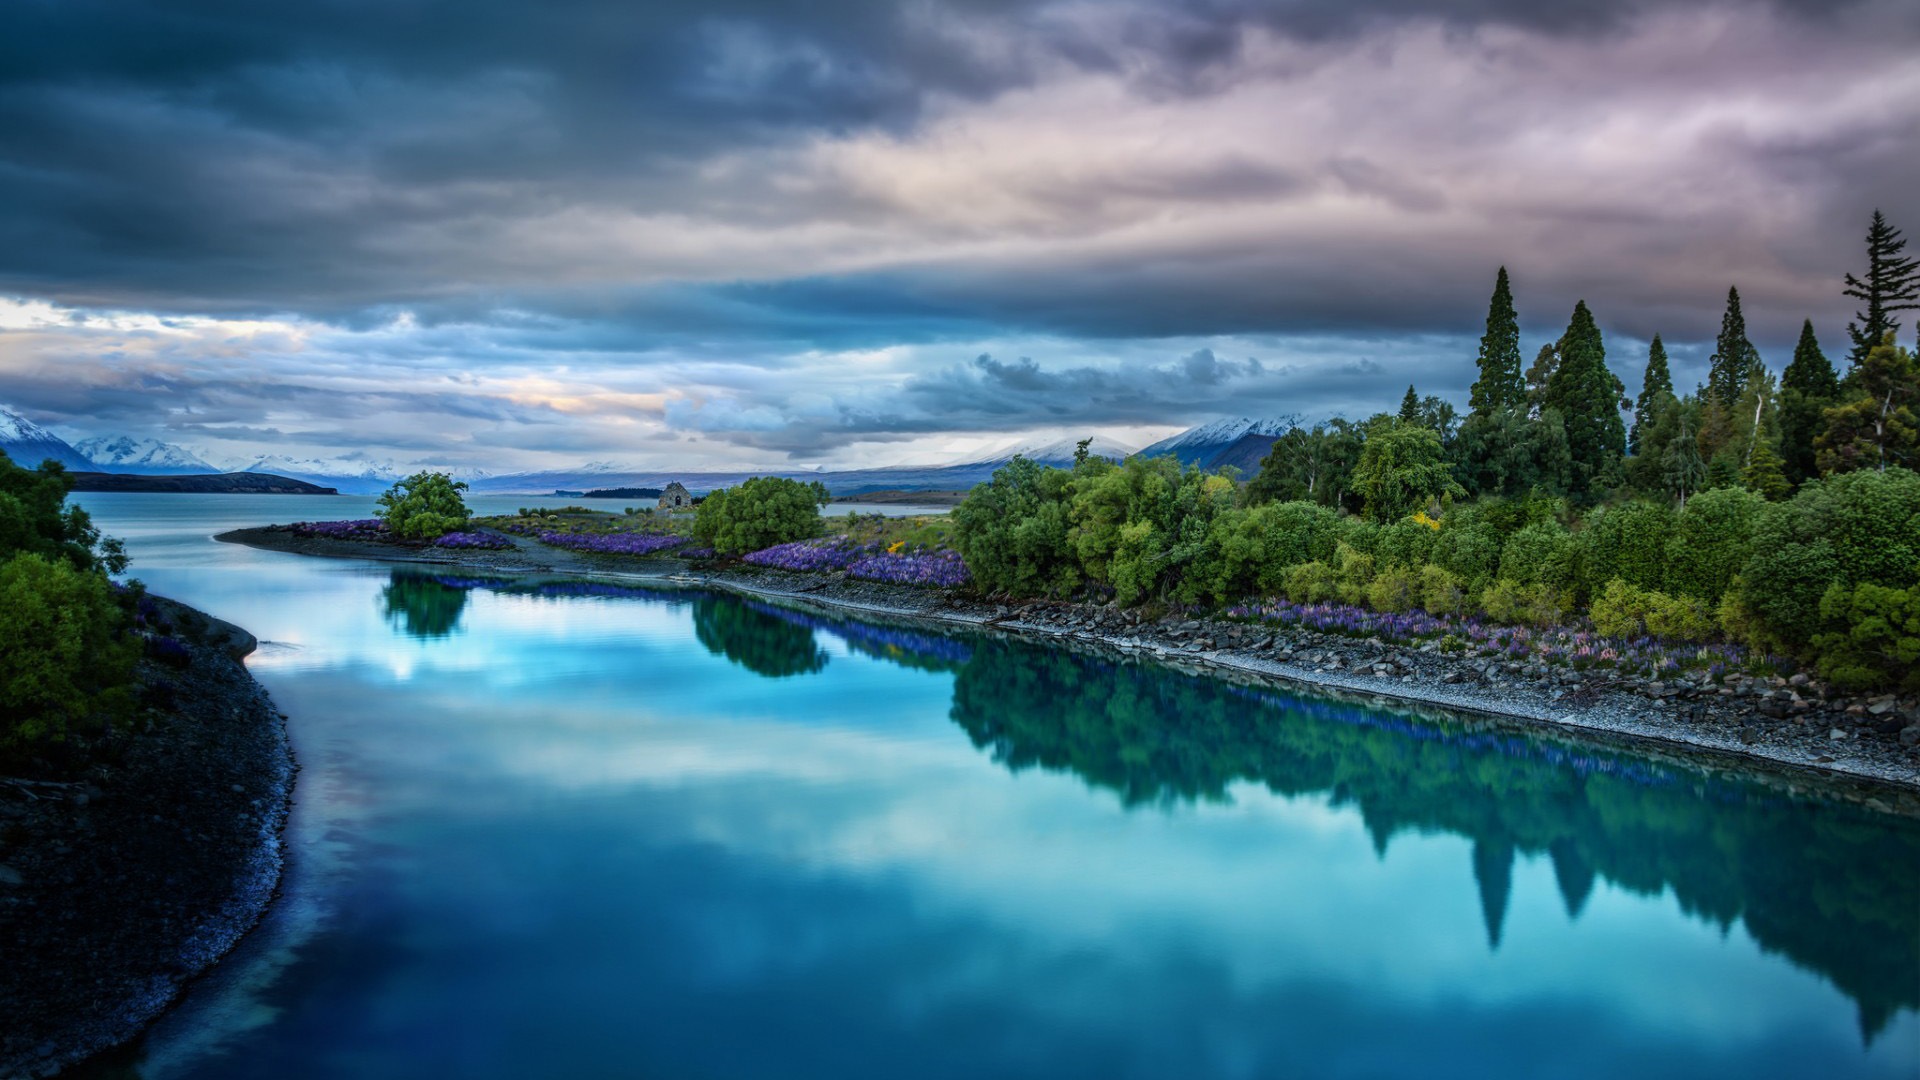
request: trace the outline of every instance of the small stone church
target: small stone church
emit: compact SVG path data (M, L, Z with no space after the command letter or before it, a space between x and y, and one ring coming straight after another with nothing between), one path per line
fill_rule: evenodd
M658 501L657 510L663 512L692 509L695 503L688 490L680 483L676 481L667 485Z

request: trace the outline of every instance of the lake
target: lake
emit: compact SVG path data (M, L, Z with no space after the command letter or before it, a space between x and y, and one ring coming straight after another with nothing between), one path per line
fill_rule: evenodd
M1920 1064L1920 830L1915 821L1793 793L1781 784L1408 710L1245 687L1008 640L821 615L723 595L319 560L211 543L210 534L240 525L363 514L362 501L294 496L77 495L129 547L148 586L251 629L264 643L249 664L286 713L300 764L283 895L261 927L115 1067L144 1077L1567 1077L1915 1077Z

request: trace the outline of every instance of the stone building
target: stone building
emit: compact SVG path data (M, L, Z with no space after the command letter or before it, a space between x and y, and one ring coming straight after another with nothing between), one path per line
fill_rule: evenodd
M662 512L691 509L695 505L692 496L682 484L676 481L668 484L659 499L657 509Z

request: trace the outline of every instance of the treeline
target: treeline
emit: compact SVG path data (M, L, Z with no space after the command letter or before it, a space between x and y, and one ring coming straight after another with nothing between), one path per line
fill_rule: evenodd
M124 569L126 560L117 541L103 538L82 509L65 505L73 481L61 466L50 461L33 470L21 468L0 452L0 759L49 752L50 747L106 730L134 709L133 669L141 653L141 638L132 632L139 592L114 588L107 575Z
M1662 340L1652 339L1641 393L1632 401L1606 362L1604 339L1584 301L1576 306L1565 333L1522 368L1517 314L1505 268L1497 276L1466 416L1410 387L1398 410L1357 423L1341 419L1285 433L1245 486L1162 459L1080 460L1068 470L1014 460L954 510L955 542L981 587L1014 595L1110 594L1119 602L1226 603L1268 596L1550 625L1587 616L1605 634L1704 641L1721 635L1809 661L1830 679L1849 686L1920 685L1920 476L1912 471L1920 445L1920 366L1897 342L1899 312L1917 307L1920 266L1901 254L1905 241L1876 211L1869 233L1866 276L1847 275L1845 294L1860 299L1844 376L1832 367L1807 324L1792 362L1777 379L1747 337L1738 291L1730 291L1707 382L1684 396L1675 393Z

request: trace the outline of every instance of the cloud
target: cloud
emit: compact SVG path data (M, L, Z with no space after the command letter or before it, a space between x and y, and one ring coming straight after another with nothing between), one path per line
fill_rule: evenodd
M1459 342L1477 333L1495 266L1511 268L1528 334L1550 338L1581 298L1623 344L1661 334L1681 351L1713 335L1726 285L1739 284L1763 354L1782 359L1804 317L1833 345L1852 309L1836 289L1873 205L1920 229L1910 178L1920 172L1920 10L1907 3L1336 0L781 4L770 0L645 4L584 0L536 20L503 1L295 7L81 2L8 7L0 24L0 292L67 315L0 336L0 397L81 423L413 446L431 415L451 451L606 441L641 452L701 436L703 452L826 454L873 442L1058 424L1177 424L1211 409L1368 412L1397 397L1405 375L1436 392L1465 393ZM1630 386L1638 368L1628 349L1613 354Z

